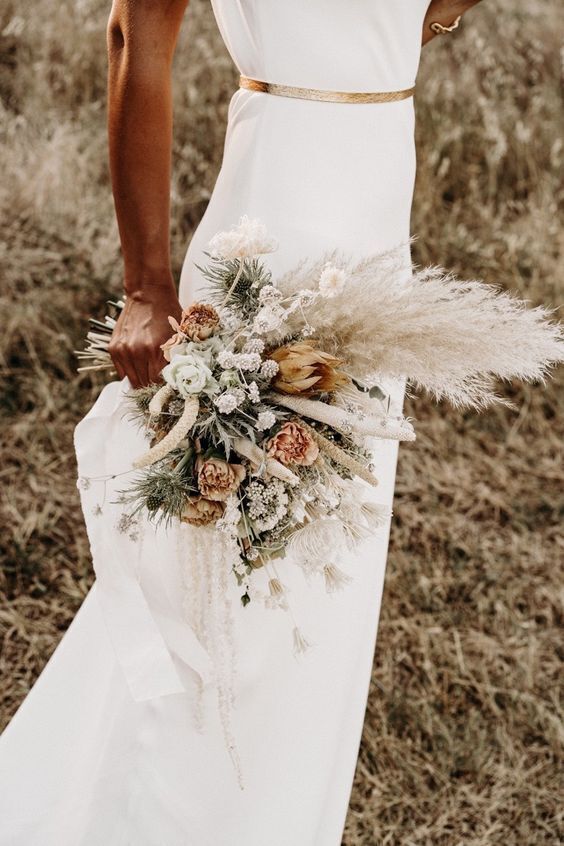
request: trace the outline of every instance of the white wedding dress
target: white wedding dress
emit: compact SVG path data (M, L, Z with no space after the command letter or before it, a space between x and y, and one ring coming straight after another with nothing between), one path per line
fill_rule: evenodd
M181 533L145 530L142 541L118 524L121 509L114 493L127 486L127 476L106 483L94 481L81 492L97 580L54 654L0 740L0 846L336 846L340 843L355 769L371 672L388 544L388 527L338 564L354 578L343 592L329 595L317 584L308 586L301 570L288 559L277 566L301 627L314 647L296 659L286 615L252 602L244 609L233 583L234 648L237 658L233 728L245 784L242 790L225 747L208 654L182 615L183 550ZM304 259L335 247L356 258L407 243L415 169L413 99L370 105L300 100L240 89L231 98L223 162L210 203L187 251L180 286L182 304L205 297L204 281L193 265L205 263L204 251L211 235L236 223L242 214L261 219L280 244L277 251L264 257L275 276ZM239 70L249 77L291 85L346 91L388 91L412 87L418 67L425 0L212 0L220 32ZM144 447L143 438L122 415L127 381L108 384L75 433L80 476L99 476L125 472ZM397 453L395 441L376 443L375 473L381 480L373 499L391 505ZM196 725L197 687L203 683L203 728ZM402 387L393 390L396 407L402 404Z

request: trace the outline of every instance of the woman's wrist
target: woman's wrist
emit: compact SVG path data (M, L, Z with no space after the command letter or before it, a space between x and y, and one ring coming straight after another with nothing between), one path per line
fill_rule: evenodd
M126 270L124 280L124 290L127 297L141 299L149 299L154 291L163 292L176 291L176 287L171 269L168 266L163 268L147 268L131 270Z

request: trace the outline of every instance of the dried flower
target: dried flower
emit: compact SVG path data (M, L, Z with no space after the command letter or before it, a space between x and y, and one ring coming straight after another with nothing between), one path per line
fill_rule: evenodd
M253 381L248 384L247 391L248 389L248 395L252 403L256 403L260 402L260 392L257 382Z
M280 330L286 317L286 310L277 303L273 302L262 306L255 316L253 323L253 331L258 334L262 334L273 331Z
M293 630L293 650L295 655L297 656L306 652L312 645L303 634L300 629L296 626Z
M265 411L260 413L259 413L256 425L256 429L260 431L265 431L272 427L276 423L276 418L273 412L269 411Z
M269 531L279 524L286 514L289 500L283 482L277 479L272 479L267 482L260 479L254 479L247 487L246 491L248 506L248 513L257 532Z
M245 397L243 390L232 390L224 392L214 399L214 403L218 409L222 414L230 414L236 409Z
M262 359L258 353L241 353L235 356L236 362L235 366L244 371L255 372L261 367Z
M199 496L188 499L181 516L182 522L197 526L203 526L215 522L222 517L224 509L223 503L216 501L212 501Z
M319 447L307 431L299 423L292 421L286 421L271 439L267 442L266 447L268 455L275 458L285 465L294 465L309 466L315 461L319 454Z
M270 358L279 365L279 371L273 383L275 388L283 393L293 394L310 395L322 392L330 392L348 382L348 376L335 369L343 361L314 347L315 341L302 341L278 348L270 353Z
M236 358L234 353L227 349L225 349L218 353L217 361L220 366L225 369L230 369L235 366Z
M343 291L347 275L344 270L327 261L322 271L319 280L319 291L323 297L332 298L338 295Z
M206 460L199 460L197 464L198 474L198 486L201 493L205 498L215 501L224 501L237 489L245 477L246 473L244 466L239 464L233 464L218 458L210 458Z
M270 302L276 301L282 298L282 294L274 285L270 284L265 284L261 289L259 293L259 303L264 304Z
M263 378L268 379L272 379L279 371L279 366L276 362L271 359L267 359L261 366L260 370L260 374Z
M289 610L289 606L285 588L278 578L271 578L268 583L269 589L269 595L265 597L265 607L271 609L276 609Z
M255 337L256 338L250 338L245 344L243 348L243 353L256 353L261 354L264 352L265 344L263 340Z
M170 362L173 356L175 349L178 352L182 350L184 341L185 340L184 335L179 332L177 332L169 338L165 343L159 347L163 351L163 355L166 361Z
M277 249L278 245L276 240L268 236L266 226L257 219L250 219L246 214L240 218L238 225L233 227L229 230L220 232L213 236L208 245L211 255L215 258L231 259L248 257L271 252Z
M213 335L219 325L220 319L218 314L213 306L201 303L194 303L188 308L183 310L180 325L180 331L192 341L203 341Z

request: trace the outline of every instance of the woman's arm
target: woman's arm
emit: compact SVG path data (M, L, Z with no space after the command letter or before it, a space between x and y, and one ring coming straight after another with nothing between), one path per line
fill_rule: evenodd
M437 22L445 26L450 26L458 16L463 14L478 3L481 0L432 0L425 16L423 27L422 44L424 45L437 36L436 34L430 27L431 22Z
M108 80L108 132L111 178L124 263L124 281L126 304L112 336L110 351L120 379L127 375L135 388L156 380L165 362L158 347L171 335L167 315L179 316L180 309L170 263L170 235L169 230L172 133L172 95L171 68L179 30L189 0L113 0L107 31L109 69Z

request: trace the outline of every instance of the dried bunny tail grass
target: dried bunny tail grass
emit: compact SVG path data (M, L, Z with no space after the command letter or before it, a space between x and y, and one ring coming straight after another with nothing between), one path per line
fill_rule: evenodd
M315 440L323 453L340 465L375 488L378 484L378 480L365 466L317 431L303 420L299 423Z
M263 465L268 475L285 482L293 486L299 485L299 478L288 468L276 459L266 455L264 451L250 440L241 436L233 439L232 446L235 452L242 457L248 459L255 468L259 467Z
M269 398L274 402L296 412L298 414L323 423L341 431L351 430L360 435L403 441L414 441L416 436L412 424L406 419L393 417L382 414L377 417L369 415L358 416L338 406L332 405L319 401L277 393L272 393Z
M369 257L348 268L349 277L342 296L329 299L317 298L311 320L319 347L344 358L359 380L379 374L394 377L407 377L416 387L426 389L437 399L448 399L453 405L480 408L501 400L495 393L495 380L517 378L527 381L543 381L551 366L564 361L564 339L562 327L551 320L552 313L544 307L527 308L526 302L481 281L462 281L439 267L428 267L409 275L406 270L403 247L382 256ZM298 277L302 287L315 287L315 265L308 286L303 269ZM292 316L289 331L300 331L299 316Z
M152 398L148 406L149 413L155 415L160 414L168 401L174 396L175 392L171 385L165 384L158 390Z
M195 397L186 400L183 412L175 425L167 435L146 453L134 461L133 466L137 469L141 469L149 466L162 459L177 446L192 428L197 419L199 411L199 402Z

